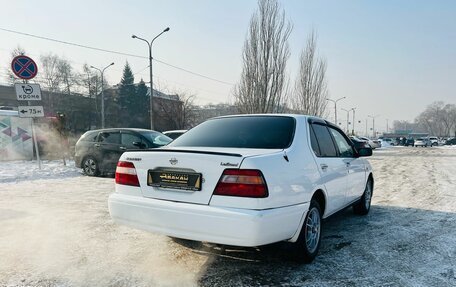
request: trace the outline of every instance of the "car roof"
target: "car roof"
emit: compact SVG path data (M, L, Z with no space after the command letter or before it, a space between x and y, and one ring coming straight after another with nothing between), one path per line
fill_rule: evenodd
M228 115L215 117L210 119L230 118L233 117L289 117L301 120L309 120L309 121L319 123L331 125L337 128L339 128L338 126L331 122L322 118L314 116L308 115L299 114L275 113L272 113L268 114L242 114Z
M107 129L102 129L92 130L86 131L89 132L106 132L121 131L125 131L142 132L158 132L156 131L147 129L135 128L105 128Z

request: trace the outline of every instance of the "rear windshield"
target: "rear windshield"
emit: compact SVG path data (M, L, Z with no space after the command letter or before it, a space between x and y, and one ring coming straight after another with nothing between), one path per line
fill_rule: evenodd
M84 141L95 142L99 132L97 131L88 131L81 136L80 141Z
M276 149L282 149L290 146L293 138L295 127L295 122L294 118L282 116L247 116L243 117L233 117L221 118L209 120L193 128L172 142L169 146L180 147L216 147L239 148Z

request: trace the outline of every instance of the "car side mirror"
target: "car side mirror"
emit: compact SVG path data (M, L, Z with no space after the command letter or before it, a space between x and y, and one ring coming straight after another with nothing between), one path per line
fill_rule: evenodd
M144 143L140 142L133 142L132 145L137 147L141 149L145 148L146 147Z
M362 148L358 149L358 155L359 157L363 157L372 156L372 149L370 148Z

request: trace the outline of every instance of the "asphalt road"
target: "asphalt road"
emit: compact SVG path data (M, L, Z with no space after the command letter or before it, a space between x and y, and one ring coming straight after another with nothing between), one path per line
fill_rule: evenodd
M375 171L375 186L372 210L367 217L356 216L348 209L325 221L320 252L316 260L310 265L301 265L293 262L291 244L283 243L261 248L238 248L178 240L117 225L110 219L107 208L107 197L113 189L113 178L90 178L77 173L63 178L56 177L0 183L0 286L279 286L456 286L456 164L456 149L426 148L392 148L376 151L370 161Z

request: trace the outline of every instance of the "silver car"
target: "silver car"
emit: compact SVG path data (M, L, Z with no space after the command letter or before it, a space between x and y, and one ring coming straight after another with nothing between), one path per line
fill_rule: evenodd
M416 147L420 146L423 147L427 147L432 145L429 139L427 138L419 138L415 140L414 145Z

